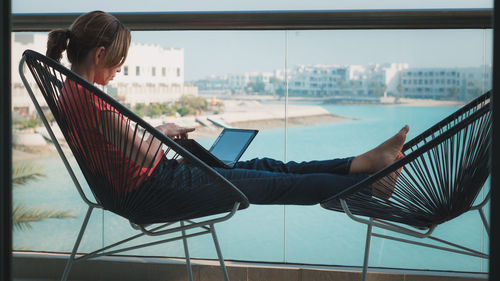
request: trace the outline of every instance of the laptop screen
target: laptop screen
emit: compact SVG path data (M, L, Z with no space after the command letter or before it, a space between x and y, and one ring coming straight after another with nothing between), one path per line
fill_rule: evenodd
M231 163L237 161L241 156L251 141L255 136L257 132L256 130L229 129L226 128L219 136L210 149L210 152L223 162L227 163Z

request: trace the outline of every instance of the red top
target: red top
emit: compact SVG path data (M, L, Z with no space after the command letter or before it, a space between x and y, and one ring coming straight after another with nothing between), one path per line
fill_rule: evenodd
M108 141L104 135L100 133L100 126L101 112L108 111L117 113L129 127L128 129L134 131L136 127L113 107L87 90L78 85L72 80L66 79L61 94L59 101L58 107L63 108L62 113L66 122L68 131L69 141L90 170L90 172L98 176L104 176L117 192L123 191L128 192L136 189L149 177L161 158L150 168L143 167L137 164L132 160L116 146ZM135 134L142 138L143 134L138 132ZM113 136L120 140L124 137L121 136ZM111 128L101 128L101 130L111 130ZM159 151L158 154L163 153L163 151ZM148 162L143 164L147 166ZM133 157L136 156L134 152Z

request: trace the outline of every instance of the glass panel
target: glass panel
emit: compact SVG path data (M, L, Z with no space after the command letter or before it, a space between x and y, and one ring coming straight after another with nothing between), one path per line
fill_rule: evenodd
M31 143L29 152L24 147L14 144L13 157L13 165L20 168L19 172L14 172L14 177L18 179L18 184L14 184L13 197L14 217L13 250L39 251L71 252L77 236L88 208L81 198L60 158L56 154L52 146L44 145L43 149L52 151L38 153L33 150L42 146ZM85 234L79 248L79 252L88 252L102 246L102 210L94 210L91 217ZM14 139L25 138L28 133L14 129ZM23 183L23 175L33 175L39 174L43 175ZM86 187L85 181L77 167L76 171L79 181ZM31 133L30 138L33 141L38 134ZM71 165L78 167L74 159L70 159Z
M167 77L172 69L175 76L182 81L184 93L198 94L189 99L206 102L206 107L190 112L184 112L183 105L188 109L186 97L180 102L180 94L171 93L167 102L177 107L177 114L166 114L148 119L152 125L164 122L171 122L197 128L190 135L208 150L222 129L217 124L233 127L260 130L241 158L242 161L265 156L280 159L284 157L284 102L276 97L273 90L278 87L283 92L283 80L271 79L272 85L264 87L274 75L274 69L284 69L284 33L280 31L274 32L243 32L223 31L191 32L133 32L133 41L142 44L155 44L155 45L133 45L123 68L133 69L138 64L145 65L140 69L161 68L166 67ZM217 226L218 235L226 258L231 259L266 261L283 261L283 206L252 206L248 209L238 212L234 218ZM194 257L209 258L217 258L210 235L191 239L191 253ZM117 96L123 97L122 89L129 88L125 84L140 78L131 76L126 77L119 75L113 85L117 87ZM171 248L167 250L146 249L136 252L149 255L153 253L184 256L182 248ZM117 237L123 235L112 228L106 228L106 237ZM155 53L156 44L166 48L163 54ZM272 228L259 228L261 224L272 226ZM264 53L267 59L257 59ZM258 248L254 247L255 243L263 246ZM136 110L138 105L129 105ZM177 62L179 58L178 66L172 67ZM141 92L138 87L134 92Z
M284 69L284 32L153 32L133 33L133 43L126 62L114 81L104 88L107 93L126 105L154 126L167 122L174 122L180 125L197 128L190 135L208 149L222 129L216 124L225 124L233 127L257 129L259 133L243 155L241 161L264 156L280 159L284 157L284 101L273 92L284 93L283 78L277 79L283 73L274 69ZM283 260L283 206L252 207L242 211L232 220L218 227L226 258L277 262ZM80 224L85 214L85 206L79 197L53 148L42 136L46 130L36 123L36 128L30 131L42 142L38 153L30 153L34 149L21 146L20 137L16 142L15 161L21 157L37 158L43 168L49 170L46 177L41 179L38 184L46 185L60 192L52 194L59 203L74 209L79 206L71 221ZM99 238L96 246L113 243L136 233L124 219L112 214L98 215L99 220L91 219L89 227ZM18 75L13 75L13 114L19 118L14 124L29 123L30 118L34 118L34 109ZM44 54L47 37L47 33L15 33L13 48L13 61L18 62L24 49L33 49ZM29 238L33 244L33 250L46 250L69 251L72 245L62 247L61 240L52 240L52 236L37 230ZM193 238L192 253L194 257L216 258L210 236ZM158 246L133 252L131 254L183 256L182 244L178 242L164 246ZM29 189L29 194L20 188L14 199L19 202L25 202L24 196L40 200L40 191ZM58 221L48 220L35 224L50 232ZM15 234L17 241L25 241L28 234L19 232ZM26 132L19 125L14 131L14 135L18 136ZM274 227L264 230L258 226L263 223ZM265 253L252 245L265 245ZM259 54L266 54L267 60L258 60ZM68 229L65 233L74 231L72 226L67 225ZM76 235L66 235L73 242ZM13 74L17 74L17 66L13 67ZM88 247L82 245L81 250L86 251ZM248 243L252 238L255 243ZM103 218L105 227L103 232Z
M168 1L148 0L140 2L129 2L109 1L105 2L89 1L75 3L69 7L66 2L59 0L55 0L51 1L51 5L44 5L37 1L29 0L18 0L13 2L13 13L52 13L89 11L99 7L99 9L109 12L130 12L155 11L225 11L248 10L324 10L347 9L363 10L364 9L420 9L425 8L430 9L453 8L493 8L493 1L489 0L479 0L475 1L465 0L456 1L442 0L435 1L431 0L424 0L420 1L410 0L396 0L384 1L354 0L330 1L326 0L298 1L288 1L280 0L266 1L262 0L250 1L232 1L228 0L210 1Z
M288 42L289 87L290 103L288 110L290 116L304 104L317 107L310 112L317 114L312 125L288 127L288 144L287 159L296 161L339 158L355 156L374 147L397 132L405 123L410 125L409 140L453 112L466 102L491 88L492 41L491 30L406 30L402 31L290 31ZM363 260L366 226L354 222L341 213L328 212L317 206L308 207L286 206L286 261L296 263L361 265ZM463 271L486 271L486 260L424 248L383 239L373 238L370 255L370 266ZM435 231L436 235L481 251L488 251L487 241L479 215L474 211L444 224ZM325 112L340 118L335 121L325 119ZM394 235L384 230L375 232L388 235ZM430 89L419 92L416 88Z
M356 155L371 148L393 134L406 122L411 126L410 139L453 111L460 105L491 87L492 30L429 30L373 31L289 31L287 40L283 31L139 32L133 32L133 47L122 71L105 90L156 126L165 121L198 128L190 135L208 149L221 130L215 123L224 123L234 127L260 129L259 133L240 160L263 156L283 160L303 161ZM253 205L227 222L218 225L218 234L225 259L336 265L361 265L364 247L365 226L347 219L344 214L327 211L317 206L267 206ZM14 204L68 211L76 218L49 219L31 223L33 228L14 229L14 245L16 249L55 251L70 251L86 211L86 207L75 190L59 158L48 144L35 151L33 144L22 146L21 126L33 126L32 121L14 121L14 164L23 161L40 165L47 176L14 189ZM486 272L486 261L374 238L370 266ZM13 115L15 120L22 120L34 110L17 73L17 64L24 48L45 51L46 34L16 33L13 42ZM85 238L80 250L85 252L136 233L122 217L94 212L89 224L90 234L95 238ZM478 250L486 250L488 240L477 214L471 213L443 225L435 233ZM184 257L181 241L170 244L134 251L130 254ZM209 235L190 239L192 257L217 258ZM420 80L432 90L425 100L419 99L418 84ZM285 77L288 77L287 141L285 145ZM386 103L398 99L406 105L372 104L384 94ZM43 134L43 129L24 130L30 134ZM423 78L409 78L410 73L422 72ZM442 72L452 75L443 82L438 77ZM444 89L443 95L435 84L438 78ZM139 105L143 103L164 105L156 107ZM390 77L408 77L397 81ZM180 97L184 95L193 94L189 99Z
M14 33L12 40L12 66L13 150L14 184L13 196L14 216L13 250L20 250L71 252L79 230L88 207L81 198L55 148L48 140L50 138L41 121L36 115L34 106L27 92L22 83L18 70L19 63L23 50L32 49L44 54L46 46L47 33ZM102 245L102 211L96 210L91 216L87 232L83 239L79 250L86 252ZM70 157L69 161L83 187L88 187L74 159ZM35 95L39 92L33 79L25 67L25 73L30 84L34 88ZM59 139L63 138L61 133L55 129L54 133ZM63 149L71 155L63 140ZM87 197L93 198L89 191ZM42 107L47 104L41 103Z

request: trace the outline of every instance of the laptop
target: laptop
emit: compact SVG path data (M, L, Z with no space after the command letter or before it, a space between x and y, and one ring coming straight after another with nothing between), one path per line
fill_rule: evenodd
M229 128L224 128L209 150L207 150L201 145L193 139L175 139L176 142L211 167L216 167L232 169L236 163L240 158L258 132L258 130L239 129Z

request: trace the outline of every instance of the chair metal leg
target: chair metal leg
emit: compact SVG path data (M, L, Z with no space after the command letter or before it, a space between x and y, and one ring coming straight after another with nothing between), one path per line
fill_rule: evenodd
M223 271L224 279L225 281L229 281L228 273L226 268L222 254L218 241L214 226L212 223L210 226L210 231L211 231L214 242L214 243L218 256L221 267L222 273Z
M188 275L188 279L189 281L193 281L192 269L191 265L189 252L186 235L185 229L182 229L183 242L184 246L185 255L187 271ZM183 226L184 228L184 222L182 221L180 223L182 228Z
M62 276L61 281L66 281L68 277L71 268L74 261L74 259L84 233L86 228L92 212L94 208L95 207L89 206L89 208L84 219L84 220L76 241L69 259L67 262L65 269Z
M479 212L485 229L488 235L489 237L490 235L490 227L487 220L483 210L482 207L478 209Z
M364 261L363 264L362 279L364 281L366 281L368 264L369 257L370 247L372 232L372 226L373 218L370 218L370 221L368 225L367 226L367 233L365 247Z

